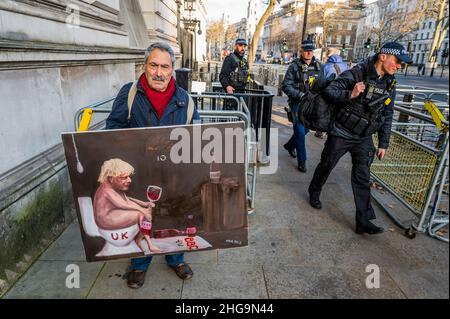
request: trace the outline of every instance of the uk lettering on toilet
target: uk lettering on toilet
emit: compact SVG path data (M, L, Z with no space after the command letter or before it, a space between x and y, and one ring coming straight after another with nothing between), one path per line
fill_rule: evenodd
M246 152L244 124L237 122L188 125L180 126L62 133L62 138L87 262L93 261L203 250L235 248L248 245L247 197L246 192L246 159L242 157ZM188 156L184 153L188 148L185 143L193 147ZM181 160L189 157L196 159L191 161Z

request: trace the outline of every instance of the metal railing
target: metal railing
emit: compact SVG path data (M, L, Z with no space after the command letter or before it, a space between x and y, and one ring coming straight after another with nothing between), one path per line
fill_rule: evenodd
M391 212L387 210L388 215L401 227L406 229L406 233L410 238L414 237L416 232L428 232L437 238L448 241L448 239L442 238L442 228L448 226L448 149L449 135L448 130L439 130L434 122L432 117L426 114L424 108L420 109L411 106L418 106L420 102L410 102L396 101L389 151L383 161L375 160L371 168L372 178L406 206L417 217L417 222L410 225L405 225ZM440 109L448 111L448 104L440 103ZM427 92L427 97L432 96L432 92ZM447 213L445 213L442 207L447 207ZM448 120L443 123L448 127ZM408 92L417 93L413 89ZM374 136L375 144L378 137Z

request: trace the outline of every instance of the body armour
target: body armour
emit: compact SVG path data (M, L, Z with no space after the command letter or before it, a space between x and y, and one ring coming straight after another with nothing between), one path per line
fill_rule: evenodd
M298 68L298 78L303 82L304 86L304 93L309 90L313 90L317 87L316 83L320 76L320 72L321 68L319 61L315 61L309 65L305 63L302 63L299 61L294 62L297 64Z
M248 63L246 59L242 57L241 60L234 52L229 55L233 58L233 59L237 65L234 70L230 73L230 79L233 84L232 86L237 89L245 89L245 87L248 81L249 71L249 67Z
M384 108L389 106L391 101L389 97L390 94L394 89L396 83L395 80L383 83L378 83L375 81L367 80L365 81L366 89L362 94L340 109L336 117L337 123L350 132L358 135L361 137L369 136L378 130L384 122ZM361 74L357 76L355 75L355 79L362 78ZM353 72L361 72L359 71L352 71Z

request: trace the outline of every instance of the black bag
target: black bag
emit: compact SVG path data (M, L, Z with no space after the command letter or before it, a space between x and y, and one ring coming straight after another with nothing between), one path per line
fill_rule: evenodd
M320 93L312 93L310 90L301 97L299 105L300 105L300 109L298 113L298 120L307 128L311 130L323 132L327 132L332 128L334 115L334 105L328 102L322 97Z
M334 122L336 105L325 100L321 95L321 93L313 93L309 90L300 98L300 109L298 113L298 119L305 127L311 130L323 132L327 132L332 129ZM358 83L362 78L362 71L358 68L353 67L350 71ZM332 82L330 80L327 85ZM323 91L325 87L320 90Z

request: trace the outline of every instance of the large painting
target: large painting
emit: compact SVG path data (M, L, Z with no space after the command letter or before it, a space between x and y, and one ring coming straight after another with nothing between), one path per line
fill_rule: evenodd
M93 261L150 255L239 247L248 244L246 184L246 156L244 132L244 124L238 122L134 129L63 133L62 137L87 261Z

